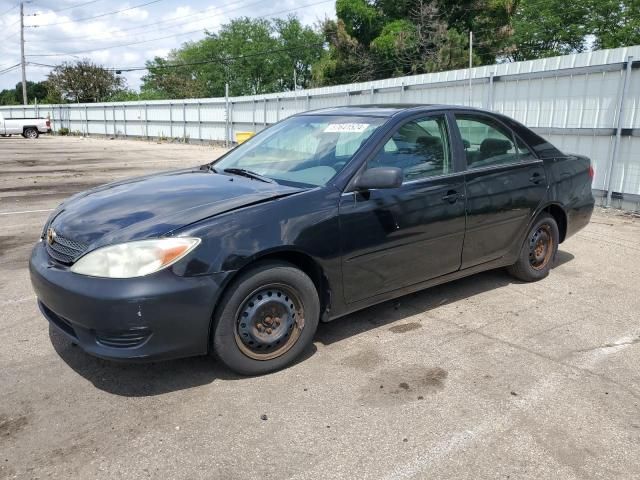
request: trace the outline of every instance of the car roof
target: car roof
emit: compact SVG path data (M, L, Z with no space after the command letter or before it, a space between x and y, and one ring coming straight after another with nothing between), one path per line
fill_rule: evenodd
M404 112L416 112L438 110L450 110L461 109L487 112L484 110L476 108L457 105L429 104L365 104L363 105L356 105L333 107L309 111L298 114L301 115L333 115L356 116L391 117Z
M434 105L406 104L366 104L362 105L356 105L333 107L309 111L301 114L304 115L331 115L360 116L390 117L408 110L424 108L425 109L433 109Z

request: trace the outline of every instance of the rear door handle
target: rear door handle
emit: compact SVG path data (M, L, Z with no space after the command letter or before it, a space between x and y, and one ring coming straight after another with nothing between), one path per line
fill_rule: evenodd
M529 178L530 183L538 184L542 182L543 181L543 177L540 173L536 172Z
M449 190L446 195L445 194L442 198L443 201L453 204L459 199L464 197L463 195L454 190Z

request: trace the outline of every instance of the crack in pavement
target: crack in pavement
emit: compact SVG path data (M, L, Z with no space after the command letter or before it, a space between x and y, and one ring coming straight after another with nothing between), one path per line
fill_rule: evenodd
M600 350L606 349L617 348L624 346L634 345L640 343L640 335L639 335L629 340L622 340L618 342L614 343L610 343L604 344L599 346L591 347L584 349L575 350L570 353L583 353Z

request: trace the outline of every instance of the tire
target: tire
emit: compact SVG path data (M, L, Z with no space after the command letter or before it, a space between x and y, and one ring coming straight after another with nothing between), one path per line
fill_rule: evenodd
M242 375L261 375L278 370L292 363L311 343L319 322L320 314L320 304L317 290L312 280L302 271L290 264L282 262L261 263L243 274L230 285L221 299L214 318L212 341L212 350L215 356L230 369Z
M39 137L39 133L37 129L36 128L28 127L30 128L25 128L23 134L24 138L31 139L36 139Z
M543 213L537 219L527 234L526 238L519 255L517 262L507 268L508 272L517 279L527 282L531 282L540 280L548 276L557 252L559 243L559 231L558 226L554 218L547 213Z

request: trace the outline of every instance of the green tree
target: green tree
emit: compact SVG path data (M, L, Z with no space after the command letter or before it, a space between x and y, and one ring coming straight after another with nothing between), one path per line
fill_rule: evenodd
M172 52L166 59L158 58L148 63L149 71L143 79L142 92L154 92L167 98L224 96L225 83L229 84L231 95L249 95L294 89L294 70L297 86L308 87L311 80L311 65L319 60L322 52L322 36L309 27L303 25L293 16L286 19L267 20L263 19L240 18L222 26L217 33L208 32L205 38L199 41L187 43Z
M45 82L37 82L27 81L27 95L29 103L33 104L36 100L40 103L44 103L48 94L47 87ZM22 82L19 82L14 89L7 89L0 91L0 105L15 105L22 104Z
M148 72L142 79L141 94L152 96L162 99L168 99L195 98L207 96L207 91L205 82L199 81L196 74L200 70L194 66L180 66L187 62L182 61L183 55L181 51L176 50L170 53L167 59L157 57L147 63Z
M16 105L22 103L17 98L13 89L5 89L0 92L0 105Z
M321 35L312 28L304 25L293 15L285 19L277 19L273 20L279 50L276 59L280 83L279 90L294 90L294 84L293 71L295 71L295 79L297 87L310 87L312 80L312 66L322 56L323 39Z
M456 29L449 29L440 43L439 43L437 52L426 62L425 70L431 72L436 72L457 69L467 68L469 63L469 43L467 35L459 33ZM482 64L482 60L474 50L473 57L473 64L478 65Z
M110 71L85 59L74 63L66 62L54 68L47 77L48 97L53 98L59 98L64 101L83 103L99 102L107 99L125 88L124 79Z
M323 31L330 47L313 67L313 79L315 85L334 85L369 80L375 76L375 66L370 51L348 33L344 22L339 19L337 21L331 20L324 21Z
M640 44L640 0L585 0L589 7L589 12L586 20L590 34L595 37L594 48L614 48Z
M612 48L640 44L640 0L527 0L519 3L512 21L513 34L507 56L514 60L525 60L581 52L589 49Z
M510 22L517 0L336 0L337 21L327 20L322 27L325 37L330 46L328 51L314 68L314 78L318 84L330 84L436 71L443 68L457 68L468 65L469 50L468 31L474 31L475 37L473 63L494 62L503 55L512 31Z
M145 91L137 92L133 90L128 89L122 90L109 97L104 101L113 102L137 101L160 100L166 99L160 93L151 91Z
M274 36L274 28L270 20L262 19L240 18L221 28L217 36L218 42L218 54L226 73L226 77L233 95L246 95L266 93L277 90L277 81L279 76L277 56L270 53L278 50L278 43Z
M561 55L583 51L587 48L586 37L588 33L588 27L585 20L588 16L588 7L586 3L561 0L530 0L519 4L513 19L513 27L514 33L511 39L512 44L507 54L512 60L526 60Z
M344 24L345 31L363 45L368 46L380 33L384 27L385 19L381 10L377 4L364 0L336 0L336 10L337 16Z

